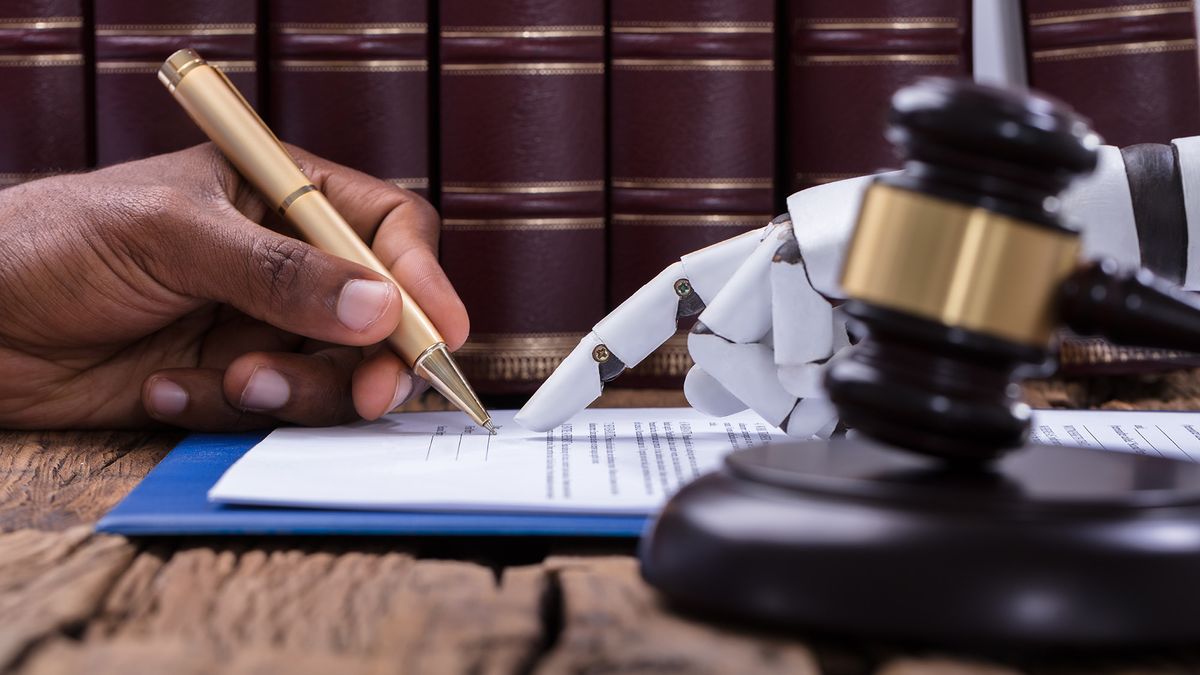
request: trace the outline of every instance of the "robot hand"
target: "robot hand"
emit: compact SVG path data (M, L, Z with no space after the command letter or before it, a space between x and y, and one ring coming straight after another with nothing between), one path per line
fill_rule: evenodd
M515 419L533 431L553 428L598 398L604 384L640 362L676 332L678 319L700 315L687 341L695 364L685 380L685 395L695 408L720 417L751 407L769 422L797 435L830 434L837 418L820 385L824 363L849 342L844 318L835 305L837 301L836 278L861 197L872 177L863 177L811 188L789 198L789 211L765 227L686 255L654 278L593 328L528 402Z
M676 332L678 318L699 315L687 343L695 364L683 386L689 402L700 410L718 417L749 408L793 436L830 435L838 419L821 386L824 365L850 342L839 304L838 276L863 194L873 177L868 176L822 185L791 195L787 213L763 228L683 256L598 323L515 417L522 426L539 431L554 428L598 398L604 384L635 365ZM1200 288L1200 232L1188 233L1193 222L1200 231L1200 199L1189 186L1200 185L1200 137L1162 145L1101 148L1097 170L1063 196L1064 219L1082 227L1084 257L1110 257L1125 265L1143 264L1190 289Z

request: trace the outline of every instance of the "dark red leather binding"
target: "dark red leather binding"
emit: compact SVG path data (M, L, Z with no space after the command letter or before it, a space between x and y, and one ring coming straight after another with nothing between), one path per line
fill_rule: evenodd
M892 93L923 76L971 76L970 51L969 0L791 0L789 21L790 53L788 87L790 118L786 122L789 145L791 190L797 189L896 167L896 158L881 132Z
M771 0L703 0L615 0L611 6L611 76L610 99L611 149L611 203L609 253L609 304L614 307L685 253L713 244L750 229L765 226L774 215L776 138L775 129L775 3ZM681 335L653 354L619 384L678 385L690 364Z
M54 173L84 169L88 164L88 128L82 4L80 0L10 0L0 4L0 188Z
M268 6L270 47L269 122L280 138L325 157L426 195L429 187L428 59L427 4L424 0L398 0L386 3L369 0L316 1L272 0Z
M440 119L441 209L443 217L442 263L470 311L472 334L458 361L479 392L494 393L532 392L604 313L605 193L604 3L600 0L444 0L440 4Z
M1108 144L1123 146L1144 142L1166 143L1175 138L1200 134L1200 91L1192 2L1184 1L1131 3L1127 0L1026 0L1030 84L1063 100L1089 118Z
M191 47L224 71L252 105L257 102L257 2L237 0L94 0L96 72L95 77L97 162L102 165L180 149L203 142L206 138L157 80L156 73L162 62L177 49Z

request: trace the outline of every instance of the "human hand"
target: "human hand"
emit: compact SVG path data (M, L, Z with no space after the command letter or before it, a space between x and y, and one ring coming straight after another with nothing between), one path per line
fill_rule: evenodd
M137 427L152 420L196 430L233 430L285 424L326 425L380 417L424 386L392 351L376 344L396 329L402 302L394 283L362 266L327 254L295 238L213 146L208 144L88 173L44 179L0 191L0 428ZM308 176L366 241L440 330L452 351L464 343L469 328L466 310L436 260L439 219L433 208L417 195L294 148L288 148Z

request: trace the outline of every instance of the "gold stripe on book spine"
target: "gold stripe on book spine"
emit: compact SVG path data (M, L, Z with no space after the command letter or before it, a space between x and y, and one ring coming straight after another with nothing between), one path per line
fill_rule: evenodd
M133 74L154 73L158 72L162 65L162 61L126 61L108 60L96 62L96 72L107 74ZM256 63L251 60L217 61L210 60L206 63L227 73L243 73L256 71Z
M958 19L953 17L913 17L909 18L829 18L802 20L795 21L795 29L820 31L831 30L912 30L949 29L956 29L960 26Z
M639 189L697 189L722 190L772 189L774 185L773 179L769 178L612 178L612 187L616 188Z
M290 35L295 34L308 35L422 35L426 33L428 28L426 23L412 22L408 23L282 23L271 25L271 31L280 34Z
M104 24L96 26L94 34L98 37L123 36L197 36L254 35L257 27L252 23L238 23L200 24Z
M614 70L650 71L691 71L695 70L720 71L774 71L774 62L768 59L630 59L612 59Z
M645 214L613 213L612 218L613 223L638 224L646 224L666 226L738 226L755 227L764 226L772 220L773 216L768 214Z
M271 66L277 70L293 72L427 72L429 63L423 59L349 59L326 60L284 59L271 62Z
M0 55L0 67L62 67L83 65L84 61L83 55L78 53L68 53L66 54L28 54Z
M615 34L652 34L675 33L732 34L774 34L774 22L737 22L731 21L687 22L647 21L637 22L616 23L612 24L611 32Z
M543 63L487 63L465 64L442 64L441 69L443 74L456 76L519 75L554 76L569 75L602 75L605 71L605 64L601 62L547 62Z
M6 19L0 18L0 30L50 30L83 28L83 17L46 17L44 18L16 18Z
M1145 3L1123 5L1098 9L1070 10L1029 14L1029 26L1039 26L1100 20L1134 18L1192 12L1192 2L1181 1L1179 2Z
M605 34L603 26L597 25L544 26L462 26L443 28L440 34L442 38L452 39L461 38L477 38L542 39L581 37L601 37Z
M442 231L501 231L520 230L543 231L593 230L604 229L605 222L603 218L527 218L473 219L447 218L442 221Z
M410 177L406 178L396 178L386 179L386 181L402 188L411 190L420 189L427 189L430 184L429 177Z
M1163 53L1194 50L1196 46L1196 39L1166 40L1109 44L1033 51L1034 61L1047 62L1099 58L1122 55Z
M481 183L448 182L442 184L442 193L483 194L544 194L594 192L603 192L605 187L603 180L595 181L569 181Z
M799 66L820 65L846 66L869 65L873 66L900 63L922 66L956 65L960 62L957 54L849 54L839 55L817 54L815 55L796 55L793 60L794 64Z

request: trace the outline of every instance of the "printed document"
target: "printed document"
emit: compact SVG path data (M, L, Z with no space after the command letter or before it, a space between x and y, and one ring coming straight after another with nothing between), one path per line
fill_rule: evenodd
M1063 410L1042 411L1034 412L1034 422L1030 440L1035 443L1115 450L1187 461L1200 461L1200 413L1192 412Z
M397 413L376 421L322 429L280 428L238 460L208 492L211 501L235 504L380 510L525 513L653 514L683 485L719 467L724 456L733 451L788 438L751 411L716 419L690 409L588 409L549 433L528 432L512 421L515 411L499 411L493 416L499 432L494 436L474 426L461 412ZM1031 442L1121 451L1193 461L1200 460L1200 413L1035 410Z
M683 485L718 467L725 454L785 436L751 411L717 419L689 409L653 409L587 409L550 433L529 432L513 422L514 411L495 411L496 436L473 425L462 412L396 413L375 421L330 428L285 428L276 430L235 463L209 491L211 501L242 504L381 510L650 514Z

